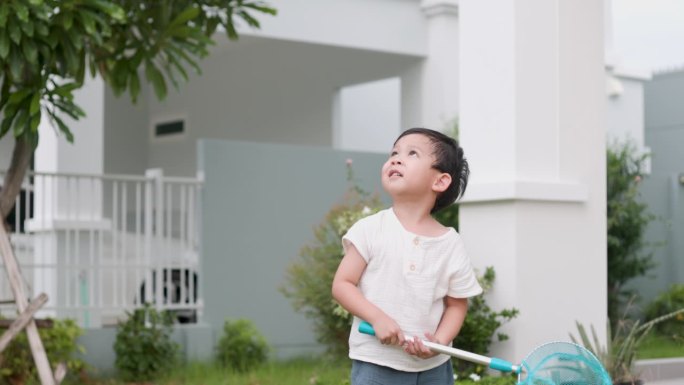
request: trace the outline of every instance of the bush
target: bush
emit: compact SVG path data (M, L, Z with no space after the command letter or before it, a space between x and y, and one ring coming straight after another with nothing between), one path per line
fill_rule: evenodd
M174 367L177 361L178 345L171 340L172 324L172 316L167 312L160 312L145 304L145 308L136 310L132 313L128 313L128 320L118 324L114 350L116 354L115 365L121 379L125 381L149 381L159 378L161 374Z
M246 372L258 367L267 360L270 349L265 339L259 332L250 320L240 319L233 322L226 320L223 329L223 334L217 346L217 357L218 361L222 366L231 368L238 372Z
M488 355L490 345L495 336L497 341L505 341L509 337L503 333L496 333L497 329L504 323L516 317L519 312L517 309L504 309L500 311L494 311L487 305L484 294L469 299L469 305L468 312L460 332L455 341L455 346L460 349L483 355ZM453 360L455 373L461 378L467 378L472 374L485 375L487 367L462 360ZM485 274L477 278L485 293L492 288L495 278L494 268L490 266L486 268Z
M670 288L655 299L646 309L645 313L647 319L655 319L665 315L684 308L684 284L673 284ZM661 335L675 338L680 340L684 338L684 314L678 314L678 315L655 325L655 330Z
M85 366L82 360L73 358L74 353L84 353L84 348L76 343L82 332L81 328L72 319L62 319L60 320L52 320L53 324L51 328L39 328L39 333L49 361L53 367L53 371L58 364L62 362L66 363L69 374L80 372ZM25 330L13 339L0 356L0 383L22 384L27 383L35 383L39 380ZM0 328L0 335L7 330Z
M640 199L638 188L640 182L643 165L646 157L637 155L636 148L628 143L621 144L615 143L607 149L607 224L608 288L608 315L610 320L616 320L620 318L621 310L627 301L633 296L633 292L625 288L625 284L630 280L636 277L642 276L653 267L652 257L648 252L644 252L644 233L653 216L647 212L647 207Z

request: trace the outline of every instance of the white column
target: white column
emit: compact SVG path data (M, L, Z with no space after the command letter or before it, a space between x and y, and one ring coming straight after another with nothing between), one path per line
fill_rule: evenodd
M103 174L104 144L104 82L100 77L93 79L88 79L83 87L74 93L75 103L86 112L86 116L76 122L67 116L61 116L74 135L74 143L69 143L63 134L56 134L57 130L45 116L39 125L40 141L35 153L35 171L53 173L70 173L99 175ZM101 185L97 180L82 180L77 183L75 179L68 181L64 178L59 178L59 182L48 179L44 190L36 192L36 216L45 216L48 222L71 220L84 220L89 221L102 218ZM41 193L47 194L47 199L42 199ZM44 189L39 183L37 189Z
M594 0L462 0L460 4L461 52L461 140L471 167L471 178L461 209L461 231L472 259L478 268L493 265L498 276L489 300L493 308L516 307L521 314L503 329L512 339L494 348L497 356L520 361L537 345L554 340L568 340L568 334L576 331L575 321L594 325L601 336L605 334L607 300L605 140L605 103L603 35L603 2Z
M46 292L50 299L49 306L79 305L82 270L74 265L90 263L92 257L89 253L91 238L85 236L90 229L102 229L110 226L110 221L102 218L102 182L96 178L78 178L61 175L55 176L39 176L35 177L34 200L34 217L27 224L27 229L34 233L34 262L37 267L33 271L34 292ZM103 171L104 105L104 83L101 78L87 79L84 87L74 92L75 103L86 112L86 117L75 121L64 115L59 115L74 135L74 143L69 143L63 134L57 134L58 130L45 115L39 127L40 141L34 155L34 170L39 173L102 175ZM44 312L40 314L54 316L60 312Z
M406 72L402 77L402 128L407 128L419 126L440 130L451 128L449 125L458 117L459 107L459 41L458 0L422 0L421 5L426 21L427 36L425 60L415 68Z

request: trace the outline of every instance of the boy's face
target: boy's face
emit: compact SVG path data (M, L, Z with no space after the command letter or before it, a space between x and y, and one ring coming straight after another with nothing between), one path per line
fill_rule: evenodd
M409 134L399 139L395 144L388 160L383 164L381 179L383 187L392 198L404 196L420 198L435 191L435 184L443 173L432 167L436 160L433 154L433 145L428 137L420 134Z

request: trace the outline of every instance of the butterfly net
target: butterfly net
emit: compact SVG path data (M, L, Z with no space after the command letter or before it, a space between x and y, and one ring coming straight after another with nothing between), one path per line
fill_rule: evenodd
M520 377L519 385L613 385L610 377L596 357L590 351L576 344L565 342L552 342L538 347L523 360L522 364L523 372Z

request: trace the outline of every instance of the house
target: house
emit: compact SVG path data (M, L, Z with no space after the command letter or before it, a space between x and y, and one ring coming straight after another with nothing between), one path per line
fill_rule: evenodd
M646 276L635 281L632 287L638 291L643 300L641 304L647 304L657 296L667 290L671 285L684 283L684 244L681 236L684 232L684 157L680 147L684 140L684 115L677 103L684 95L684 69L656 72L651 80L644 84L645 118L645 143L651 151L651 171L642 180L641 191L643 199L648 205L648 211L656 217L648 226L645 238L652 250L655 266Z
M33 290L46 290L56 302L47 314L75 314L88 329L83 341L97 367L112 365L113 326L124 310L137 306L144 298L155 298L158 307L176 309L193 321L176 329L188 358L209 358L225 317L253 319L282 357L320 351L307 320L294 312L278 291L285 268L311 236L311 230L344 189L344 160L352 157L359 180L369 189L378 191L377 170L390 139L409 126L445 127L458 116L460 137L474 170L462 208L462 233L477 268L494 265L500 274L490 302L496 307L517 307L522 315L506 327L515 338L497 348L500 356L521 357L544 341L566 338L577 319L586 324L605 325L606 296L604 127L605 73L603 57L603 4L592 0L515 2L467 0L294 0L278 5L279 16L264 19L261 31L243 30L241 40L230 43L220 36L211 56L201 63L203 72L161 103L144 87L138 106L117 97L98 79L91 80L76 98L89 116L72 125L76 140L73 146L54 136L49 126L41 125L41 143L36 153L34 184L26 190L34 212L14 239L25 238L26 259L31 257ZM6 163L11 140L0 140L0 159Z

